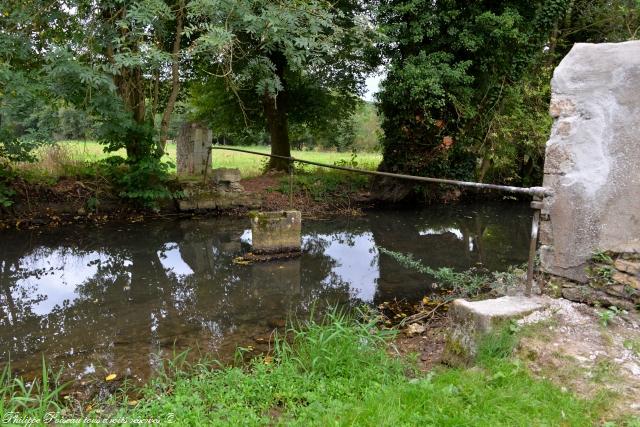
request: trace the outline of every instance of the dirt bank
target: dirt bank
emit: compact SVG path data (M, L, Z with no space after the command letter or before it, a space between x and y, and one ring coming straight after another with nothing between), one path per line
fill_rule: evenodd
M560 298L548 298L548 308L543 311L534 313L518 321L520 339L514 354L536 378L549 380L563 389L589 399L606 398L612 402L608 415L615 418L640 415L640 404L637 397L640 393L640 314L637 310L626 312L594 307ZM416 355L417 366L425 372L442 363L442 357L446 339L447 325L446 317L441 313L433 319L404 327L392 346L392 351L402 355Z
M282 183L287 181L287 175L279 174L267 174L262 176L241 181L244 190L235 202L232 193L227 193L229 201L224 207L186 212L179 209L178 199L162 199L157 201L153 207L145 207L133 200L119 197L113 190L84 180L72 178L63 178L53 184L33 183L18 179L11 184L15 192L12 206L0 207L0 228L27 228L74 223L103 223L107 221L136 221L173 216L243 216L253 209L272 211L294 208L302 211L304 218L360 215L363 210L373 206L369 199L368 191L346 185L336 184L329 190L316 188L311 190L307 187L298 184L294 186L293 197L290 199L288 187ZM246 203L247 198L252 200L251 204ZM180 183L176 182L176 186L180 187Z

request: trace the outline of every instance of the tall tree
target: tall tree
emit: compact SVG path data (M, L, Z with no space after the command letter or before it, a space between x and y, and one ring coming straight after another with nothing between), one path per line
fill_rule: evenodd
M192 28L203 31L196 44L199 55L217 66L216 75L225 80L227 89L237 98L246 122L250 119L247 107L259 109L269 134L272 154L286 157L290 156L289 121L295 105L312 101L294 96L294 86L301 82L310 82L315 89L348 97L361 89L363 77L369 70L366 47L370 38L361 4L356 1L341 1L334 3L322 0L303 2L292 0L279 1L265 0L195 0L190 3L192 17L200 23ZM271 158L269 165L270 169L287 170L289 165L287 160Z
M112 75L118 99L111 107L96 102L92 104L103 117L105 125L101 137L110 150L126 147L128 159L134 162L144 158L162 156L170 119L180 88L180 67L184 45L183 30L185 25L186 7L185 0L103 0L96 3L82 0L78 4L80 19L87 23L83 43L90 48L79 59ZM163 83L169 87L158 133L154 126L154 117L161 101L159 87Z
M383 142L384 156L380 169L422 175L469 179L478 178L482 161L488 154L486 139L491 130L492 120L512 85L516 85L531 65L542 55L552 26L564 13L568 0L543 0L530 2L510 1L477 1L472 3L454 0L436 1L393 1L381 0L378 11L378 20L389 41L382 46L389 61L388 74L379 97L379 104L383 118L382 127L385 133Z
M328 90L309 76L290 75L286 78L288 85L287 96L296 102L290 102L287 114L288 137L292 146L303 143L308 146L314 145L320 142L333 148L343 148L354 142L355 136L345 132L353 122L353 109L363 102L354 93L344 93ZM193 119L208 124L213 131L215 137L230 140L234 143L242 141L269 143L269 132L266 126L267 122L264 112L263 98L257 97L253 89L242 90L234 93L229 90L223 78L209 76L205 75L189 84L189 103Z

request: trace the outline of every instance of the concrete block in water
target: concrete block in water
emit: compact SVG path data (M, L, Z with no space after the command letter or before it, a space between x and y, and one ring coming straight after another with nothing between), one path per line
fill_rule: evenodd
M259 254L294 252L301 252L301 211L278 211L276 212L254 212L250 213L252 230L252 242L253 252Z
M457 364L471 362L476 355L480 341L488 334L494 331L498 331L511 321L524 317L533 312L544 309L548 305L543 299L535 297L513 296L505 296L500 298L480 301L469 301L462 299L458 299L453 302L449 311L450 329L445 348L444 358L447 362Z

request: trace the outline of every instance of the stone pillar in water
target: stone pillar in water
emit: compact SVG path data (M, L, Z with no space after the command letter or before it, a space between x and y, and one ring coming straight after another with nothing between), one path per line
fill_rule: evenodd
M622 43L602 44L576 44L555 70L552 82L552 96L550 113L555 120L546 149L543 185L553 190L553 196L546 198L543 207L540 233L542 269L549 273L579 282L587 282L586 266L596 249L626 254L640 253L640 40Z
M255 212L250 214L252 231L252 248L254 253L259 254L272 254L301 252L301 211L278 211L276 212Z
M199 176L204 174L204 171L211 168L211 157L209 150L212 144L212 132L205 126L201 124L188 122L183 124L180 130L177 141L177 172L179 176Z

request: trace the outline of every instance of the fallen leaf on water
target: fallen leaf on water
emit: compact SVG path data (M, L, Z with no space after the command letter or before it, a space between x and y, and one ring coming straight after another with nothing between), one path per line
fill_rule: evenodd
M113 374L110 374L105 377L105 381L112 381L116 379L117 377L117 375L112 373Z

